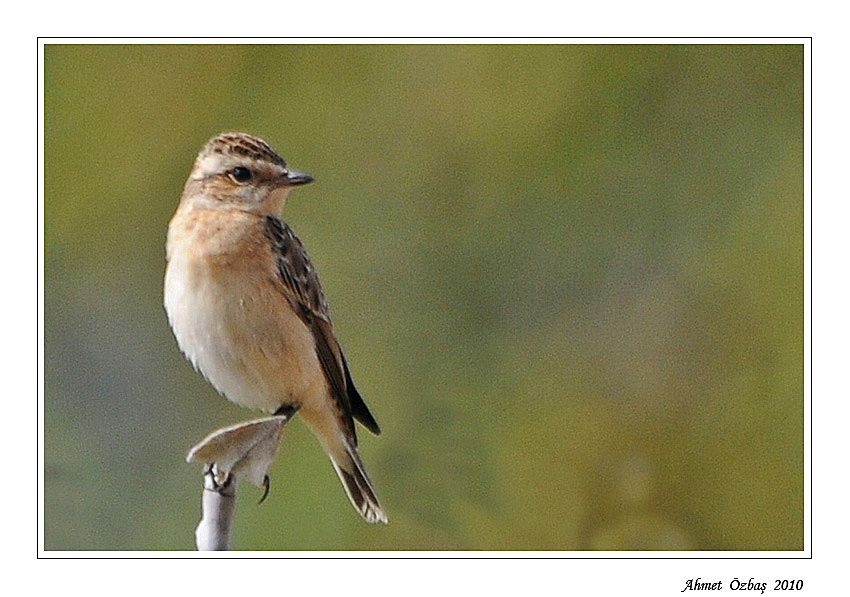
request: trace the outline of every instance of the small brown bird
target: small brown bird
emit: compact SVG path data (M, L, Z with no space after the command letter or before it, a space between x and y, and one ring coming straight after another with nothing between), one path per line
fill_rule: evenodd
M310 175L289 169L283 158L262 139L243 133L226 133L211 139L199 153L168 231L164 302L170 324L182 352L216 389L236 404L273 413L300 413L329 456L353 505L368 522L388 522L358 452L355 419L377 435L381 430L354 384L341 347L335 337L327 304L319 280L301 241L279 215L290 188L313 181Z

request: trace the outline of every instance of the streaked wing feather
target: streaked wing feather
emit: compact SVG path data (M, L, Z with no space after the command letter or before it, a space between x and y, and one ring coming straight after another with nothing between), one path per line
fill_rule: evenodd
M302 244L290 227L278 217L266 216L265 233L271 242L276 260L276 269L286 297L296 312L312 333L315 341L316 353L329 384L332 396L336 402L337 411L347 433L356 446L356 435L352 415L352 406L349 400L346 365L341 350L334 336L329 314L329 310L316 273Z
M356 387L351 376L344 354L340 352L343 364L348 395L348 399L353 417L374 434L380 435L381 431L378 424Z

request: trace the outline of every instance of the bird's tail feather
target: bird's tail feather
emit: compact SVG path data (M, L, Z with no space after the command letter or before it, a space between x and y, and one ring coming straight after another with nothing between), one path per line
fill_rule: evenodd
M387 517L380 503L364 466L355 447L348 445L346 449L346 457L342 463L332 458L333 465L341 481L352 504L367 522L374 523L380 522L387 523Z

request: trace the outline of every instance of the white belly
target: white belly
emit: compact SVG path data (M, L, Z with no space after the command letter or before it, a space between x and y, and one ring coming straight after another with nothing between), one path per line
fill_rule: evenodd
M289 307L283 295L272 287L262 273L235 276L213 275L216 271L178 253L171 256L166 272L164 301L169 320L180 349L215 388L233 402L246 407L272 412L285 403L300 404L314 395L321 380L315 374L321 371L315 352L311 333Z

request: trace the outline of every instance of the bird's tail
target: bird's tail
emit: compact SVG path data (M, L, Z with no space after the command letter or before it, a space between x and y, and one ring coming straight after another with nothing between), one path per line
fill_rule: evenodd
M387 517L379 501L356 447L348 444L344 457L332 458L332 462L352 504L367 522L374 523L380 522L387 523Z

